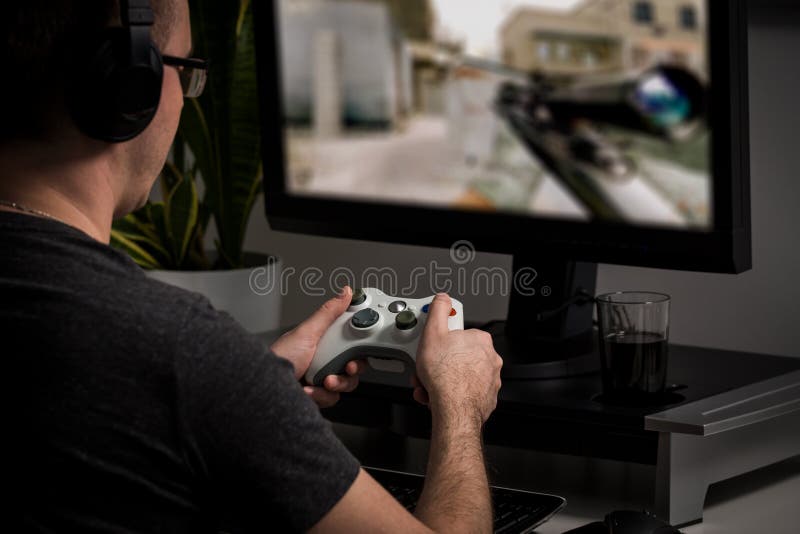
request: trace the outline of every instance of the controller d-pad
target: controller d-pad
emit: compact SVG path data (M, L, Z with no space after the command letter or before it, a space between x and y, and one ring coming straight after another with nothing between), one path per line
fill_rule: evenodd
M378 312L370 308L361 310L354 314L351 320L351 324L356 328L364 329L365 328L369 328L375 325L380 319Z

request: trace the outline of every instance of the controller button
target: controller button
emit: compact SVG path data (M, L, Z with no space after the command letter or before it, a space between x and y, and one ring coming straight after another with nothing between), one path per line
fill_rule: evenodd
M404 310L397 315L395 320L396 326L399 330L409 330L415 327L417 323L417 319L414 313L408 310Z
M367 296L363 289L354 289L351 301L350 306L357 306L364 303L366 300Z
M380 319L378 312L370 308L366 308L357 312L352 318L351 322L354 327L362 329L368 328L375 325Z
M395 301L391 303L390 303L388 307L388 310L393 313L398 313L404 311L407 307L407 306L406 302L402 301Z
M428 313L429 311L430 304L426 304L422 307L421 311L424 313ZM457 315L457 310L456 312L455 308L451 308L451 312L450 312L449 316L452 317Z

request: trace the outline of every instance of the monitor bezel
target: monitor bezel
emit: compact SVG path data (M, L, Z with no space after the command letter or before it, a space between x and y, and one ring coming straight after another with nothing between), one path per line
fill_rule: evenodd
M612 224L597 221L579 222L506 213L487 213L420 206L356 201L295 195L286 190L285 141L277 19L277 0L254 3L264 177L265 211L272 230L333 237L449 248L456 241L468 240L478 251L529 254L538 251L545 256L580 261L711 272L740 273L752 267L749 189L749 158L747 0L708 0L709 57L711 78L709 117L712 143L713 230L708 232L659 227Z

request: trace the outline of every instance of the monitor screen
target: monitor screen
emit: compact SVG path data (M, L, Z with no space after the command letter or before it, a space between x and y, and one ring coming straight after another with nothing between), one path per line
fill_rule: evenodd
M542 219L705 231L714 230L711 136L707 110L710 81L707 0L310 0L277 0L276 11L285 141L286 193L293 196L507 214Z

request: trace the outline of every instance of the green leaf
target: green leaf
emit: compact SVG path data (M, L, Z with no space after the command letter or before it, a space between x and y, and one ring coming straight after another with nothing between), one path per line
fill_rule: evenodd
M111 238L112 245L124 251L138 264L142 267L148 269L157 269L161 268L159 262L150 254L135 242L116 230L112 229Z
M167 266L171 265L171 253L160 243L158 239L154 240L141 234L135 233L131 233L115 228L114 230L118 235L136 243L144 250L154 257L159 265Z
M191 240L194 234L199 212L197 191L192 177L187 175L170 193L165 204L164 214L167 230L172 242L173 259L176 266L182 266Z
M147 208L150 220L159 237L159 241L169 250L173 250L172 240L167 227L165 212L165 203L151 203L147 205ZM174 261L173 259L171 266L174 266Z
M178 136L173 144L171 152L171 160L180 173L184 175L187 171L186 144L180 137Z
M168 161L167 160L160 176L160 180L163 198L166 199L170 193L184 178L183 174L175 164Z
M160 238L155 227L151 222L141 220L133 214L129 214L129 215L114 222L114 229L129 235L138 235L153 242L159 242Z
M138 210L128 215L125 219L129 218L148 225L153 224L152 212L153 202L148 202L147 204Z
M224 268L234 263L232 259L225 256L225 252L218 238L215 242L216 247L219 253L219 257L217 258L216 267L219 268Z
M233 84L230 99L230 119L232 127L229 148L228 178L230 185L228 202L229 207L220 235L226 258L230 258L234 263L233 267L240 267L243 263L242 247L248 222L253 206L262 186L261 174L260 129L256 72L254 21L252 15L252 9L248 9L246 0L243 3L243 9L237 43L233 74Z
M198 172L205 183L216 178L218 173L216 152L213 148L211 134L205 113L198 99L188 99L185 103L181 118L179 130L180 140L184 141L189 149L194 160L193 171L196 176ZM207 192L205 201L210 200ZM208 193L208 182L206 188Z
M204 245L204 232L199 217L196 227L195 234L187 252L186 261L187 266L193 269L206 270L212 268L207 257Z
M240 5L239 14L237 19L236 30L236 34L238 38L241 35L242 29L250 11L250 0L241 0Z
M198 170L205 186L204 201L212 211L219 238L218 253L224 267L237 267L243 263L242 249L246 227L260 188L260 132L252 8L249 0L234 2L220 2L216 0L192 0L193 24L199 54L208 58L210 63L209 81L204 96L197 102L207 123L208 139L204 139L204 128L200 125L197 111L186 112L186 138L194 154L213 155L213 161L202 161L198 157Z
M214 213L214 217L217 223L225 220L227 211L226 176L227 159L226 154L231 128L228 103L233 81L232 72L236 48L236 25L240 8L240 1L190 0L196 55L208 59L210 68L208 82L203 96L195 102L208 125L208 147L200 140L187 138L193 153L199 156L205 153L213 158L209 161L202 162L198 158L198 165L205 187L205 201ZM191 131L197 136L197 127L191 127ZM192 120L191 116L187 114L187 121Z
M154 257L160 266L169 266L172 264L171 257L171 253L167 250L165 241L160 234L151 219L151 205L149 204L141 209L125 217L114 222L113 228L117 236L122 236L139 245L145 252Z

